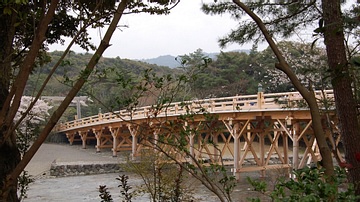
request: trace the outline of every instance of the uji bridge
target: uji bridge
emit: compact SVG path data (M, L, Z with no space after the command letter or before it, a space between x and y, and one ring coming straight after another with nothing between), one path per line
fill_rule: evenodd
M134 161L143 151L155 151L148 148L162 143L161 150L174 154L183 161L190 162L196 160L211 163L224 163L231 166L235 176L239 177L241 172L254 171L264 171L270 169L290 168L295 169L301 168L310 163L321 160L313 132L310 111L306 106L302 97L298 92L276 93L265 94L261 92L253 95L238 96L170 103L161 106L157 105L143 107L106 113L75 120L57 125L56 132L65 134L71 145L75 141L81 141L84 149L90 140L96 140L96 148L99 153L104 148L112 149L113 156L117 156L117 152L131 151L131 157ZM333 106L322 113L325 134L333 148L337 148L340 139L336 129L336 116ZM182 140L189 153L183 155L171 145L169 140L163 138L180 137L186 129L188 131ZM323 100L333 102L333 90L315 91L315 95L319 102L320 108L324 109ZM192 160L187 157L191 154Z

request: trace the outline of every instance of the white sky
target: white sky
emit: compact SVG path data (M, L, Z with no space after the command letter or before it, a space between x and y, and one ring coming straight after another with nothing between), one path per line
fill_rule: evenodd
M218 39L226 35L230 30L235 28L237 23L228 15L218 16L220 15L213 16L204 14L201 10L201 0L182 0L171 12L170 14L161 16L145 14L133 14L123 16L119 23L122 25L128 25L130 28L123 28L122 31L118 30L114 33L110 43L113 44L104 53L104 57L116 57L132 59L147 59L169 54L175 56L191 53L200 48L206 53L219 52L221 50L218 44ZM251 44L244 46L235 44L227 47L222 51L229 51L237 49L251 49ZM92 30L91 35L95 45L99 44L100 33L99 30ZM66 48L59 45L50 46L50 51L59 50L63 50ZM75 46L72 50L76 52L86 52ZM212 0L202 0L208 2Z

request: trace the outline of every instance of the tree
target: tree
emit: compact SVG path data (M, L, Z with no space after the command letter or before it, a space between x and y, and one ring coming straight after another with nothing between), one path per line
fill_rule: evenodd
M87 80L104 51L110 46L109 41L126 9L127 13L135 12L148 12L152 14L159 14L168 13L170 6L176 5L176 1L165 0L145 1L131 1L123 0L118 4L113 1L82 1L61 1L57 0L45 1L19 1L12 0L0 2L0 20L5 23L0 24L1 31L0 66L0 164L0 201L18 201L17 192L17 178L42 144L65 110ZM47 82L57 67L68 52L72 44L77 43L86 50L95 49L85 30L90 26L95 27L102 27L107 26L107 30L101 42L85 68L80 73L76 81L74 81L64 100L51 116L35 141L21 159L16 142L16 135L15 131L21 121L29 112L39 98ZM72 41L63 55L50 72L47 78L36 95L34 100L18 122L13 122L20 105L20 101L30 74L39 66L43 64L45 52L47 45L58 42L65 42L61 38L65 36L73 37ZM80 15L68 15L69 8Z
M331 76L335 99L337 114L339 121L345 152L345 158L347 162L353 166L353 169L349 169L349 177L350 181L357 185L356 194L360 196L360 188L359 184L360 180L360 162L356 159L356 155L360 152L359 148L360 144L360 129L357 114L357 105L353 95L352 85L352 81L349 70L349 63L347 59L344 41L344 27L343 16L341 12L340 1L328 0L322 0L323 19L324 21L323 27L324 41L326 48L329 68Z
M35 104L33 108L29 111L27 116L23 119L19 125L16 130L18 146L21 154L23 154L28 148L30 144L36 137L37 132L41 129L42 124L44 123L46 119L49 115L49 110L53 107L48 105L49 104L42 100L38 100ZM26 96L21 97L21 103L18 111L14 119L15 123L21 119L22 115L28 108L33 99L32 97Z
M181 69L183 70L185 77L186 75L189 79L188 84L187 83L185 94L183 100L197 99L200 94L200 97L204 97L207 96L200 92L202 89L198 82L200 80L199 76L203 75L204 72L207 67L207 64L211 62L212 60L206 56L202 49L197 49L194 53L190 53L189 55L185 54L176 58L181 64Z
M342 14L340 1L335 0L309 1L283 1L272 3L268 1L252 2L248 2L247 5L237 0L230 1L203 7L206 12L217 14L217 13L230 12L235 19L240 19L245 14L251 17L252 21L241 21L238 28L234 30L227 36L219 41L221 45L225 45L230 42L244 43L251 40L260 41L264 37L271 47L277 58L278 62L275 67L286 73L296 88L308 102L312 112L317 108L314 104L310 105L311 99L306 99L311 91L307 89L293 76L290 66L286 63L282 54L273 40L273 37L288 37L317 23L319 25L315 32L324 38L330 75L335 96L336 108L342 136L342 140L344 144L346 161L354 167L349 169L350 179L356 185L360 180L360 171L359 173L360 163L355 158L358 153L360 139L356 103L353 94L351 85L352 81L349 72L349 63L347 59L344 42L344 30L349 27L349 23L344 23ZM318 143L327 175L333 175L332 166L327 164L331 163L331 157L325 154L329 149L326 142L322 142L318 141ZM324 135L317 117L313 117L313 125L317 139L324 139ZM353 27L358 26L358 18L351 18ZM355 193L360 194L360 185ZM353 10L358 10L356 5ZM264 21L259 18L263 17Z
M316 89L331 89L331 84L329 80L329 74L327 71L327 61L326 56L325 49L317 47L309 43L293 42L286 41L282 41L277 44L283 53L286 60L290 65L294 71L294 72L303 84L306 85L310 84ZM259 53L261 54L260 58L257 62L265 69L266 73L261 76L266 75L266 81L264 78L263 86L270 92L280 92L293 91L294 89L293 85L290 83L288 78L286 74L273 68L273 64L276 63L276 58L273 53L270 47Z
M16 132L16 141L21 157L27 151L31 144L37 137L38 132L40 131L46 119L49 115L49 111L52 107L42 100L38 100L35 104L33 108L29 111L28 115L24 118L16 129L15 134ZM18 190L20 200L26 196L29 185L34 180L25 170L19 178L19 186ZM22 118L22 114L27 110L33 99L32 97L28 96L24 96L21 98L21 102L19 110L14 118L15 123Z

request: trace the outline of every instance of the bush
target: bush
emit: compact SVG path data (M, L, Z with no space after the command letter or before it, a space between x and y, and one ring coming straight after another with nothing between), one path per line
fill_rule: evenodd
M294 171L295 179L290 179L280 178L275 185L272 191L267 191L267 184L263 181L255 181L248 177L247 180L253 186L255 191L258 191L266 195L268 195L271 200L276 202L285 201L293 202L302 201L306 202L337 201L356 202L360 197L355 195L354 185L346 181L346 171L342 168L337 167L336 172L335 179L333 179L333 183L328 183L324 176L324 169L310 168L305 168ZM248 198L249 201L260 201L260 198Z

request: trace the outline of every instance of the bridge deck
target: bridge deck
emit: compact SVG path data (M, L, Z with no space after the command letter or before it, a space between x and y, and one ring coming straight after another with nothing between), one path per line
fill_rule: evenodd
M65 133L71 145L75 140L81 140L84 148L89 138L97 141L96 147L98 152L105 148L111 148L115 157L119 151L130 150L133 160L145 150L149 152L149 148L165 151L174 156L174 160L194 162L200 160L204 160L209 163L225 163L224 159L231 159L234 173L238 178L240 172L294 167L294 169L302 167L312 161L316 162L320 160L311 126L312 121L309 110L304 107L304 100L298 92L265 94L261 92L256 95L239 96L171 103L160 107L149 106L137 108L131 111L124 110L92 116L57 125L56 132ZM185 154L174 146L171 141L179 142L185 130L186 134L185 140L189 153ZM332 90L314 92L318 100L333 99ZM333 140L330 131L326 130L330 141L335 145L340 140ZM334 111L328 111L329 117L335 120ZM253 159L253 163L249 165L246 160L249 156ZM291 152L292 158L289 157L289 140L292 146ZM303 146L303 150L299 149L299 141ZM260 144L255 150L254 144ZM192 160L187 159L190 155Z

